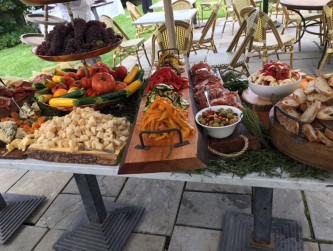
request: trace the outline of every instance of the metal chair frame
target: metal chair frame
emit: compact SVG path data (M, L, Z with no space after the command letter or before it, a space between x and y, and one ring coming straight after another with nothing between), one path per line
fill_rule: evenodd
M317 76L320 75L326 63L326 61L330 59L329 56L332 54L333 50L333 0L330 0L323 8L323 17L324 29L325 49L316 73Z
M299 14L294 14L284 6L282 6L283 15L283 28L280 34L284 34L284 32L290 24L295 24L296 28L296 41L298 41L299 49L300 52L301 50L301 40L300 38L302 31L303 20ZM319 28L320 32L318 33L322 33L322 25L320 19L321 21L322 14L308 13L310 14L302 14L303 17L305 21L305 25L308 25L309 23L314 24L319 24ZM322 36L320 36L320 44L322 44Z
M193 51L196 53L196 50L204 49L211 50L215 53L217 53L216 44L215 46L214 37L215 29L217 18L218 11L220 7L221 3L218 3L208 19L206 24L202 30L199 39L193 39L192 44ZM208 37L207 38L207 33L211 30L210 36Z
M238 72L243 75L250 76L250 73L247 65L247 61L246 48L251 46L253 42L254 34L256 30L259 17L259 9L252 7L246 7L241 11L240 15L242 15L243 20L242 24L225 53L208 54L207 59L207 63L223 71L220 73L230 70ZM234 48L237 47L237 44L240 37L244 32L246 30L246 35L244 39L236 51L237 52L233 52ZM235 68L243 67L240 71Z
M133 22L137 20L138 18L143 16L143 13L132 3L128 1L127 0L126 5L127 9L129 12ZM142 34L149 33L153 32L159 26L155 25L136 25L136 36L137 38L141 36Z
M295 38L287 34L280 35L276 28L275 24L272 20L267 14L260 10L259 13L259 18L258 22L257 29L254 35L254 39L253 43L249 49L250 52L257 51L260 56L262 51L262 63L265 64L268 60L268 56L275 54L279 58L279 54L284 53L290 54L290 67L293 68L294 46ZM273 39L267 40L267 33L273 34ZM269 51L273 51L270 54ZM247 60L249 62L249 56Z

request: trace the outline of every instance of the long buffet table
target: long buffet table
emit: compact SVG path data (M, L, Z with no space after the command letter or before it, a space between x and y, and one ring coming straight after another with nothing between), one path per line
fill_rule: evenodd
M273 188L305 190L331 191L333 187L333 174L324 180L308 178L291 178L286 175L280 178L263 176L255 173L240 178L230 174L223 174L217 175L206 171L201 174L176 172L172 173L168 172L161 173L121 175L129 177L195 182L249 186L253 186L253 215L249 215L230 212L226 214L225 229L225 235L221 250L239 250L249 244L247 229L253 229L254 238L257 242L252 243L254 248L271 246L271 232L278 236L272 246L279 247L290 247L282 250L302 250L303 246L302 233L296 222L282 219L272 218L272 198ZM104 204L95 175L117 176L119 166L111 166L59 163L36 160L28 158L23 160L12 160L0 159L0 168L7 169L15 169L69 173L73 173L79 189L86 213L71 226L53 247L57 249L67 248L78 251L80 247L91 248L100 242L96 236L95 245L88 239L86 244L85 232L93 229L108 240L104 250L115 250L111 248L123 246L135 225L143 213L144 209L138 207L110 204ZM129 218L123 225L114 229L116 222L125 217ZM110 232L123 233L111 242ZM81 238L81 242L74 246L73 241L74 236ZM289 238L281 238L286 232L290 234ZM243 230L244 234L239 234L239 229ZM117 220L109 219L113 217Z

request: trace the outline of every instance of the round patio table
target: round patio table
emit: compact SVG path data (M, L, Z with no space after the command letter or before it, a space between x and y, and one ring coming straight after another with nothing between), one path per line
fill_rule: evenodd
M319 35L324 35L321 33L319 33L307 30L307 26L304 18L300 11L301 10L317 10L322 11L324 6L330 1L328 0L313 0L309 1L303 0L280 0L281 5L285 6L286 8L295 12L301 17L304 29L303 28L302 33L298 39L298 40L294 42L297 43L303 36L305 32L305 31L312 34ZM328 41L326 41L324 45L324 49L321 58L318 63L318 67L319 67L327 48Z

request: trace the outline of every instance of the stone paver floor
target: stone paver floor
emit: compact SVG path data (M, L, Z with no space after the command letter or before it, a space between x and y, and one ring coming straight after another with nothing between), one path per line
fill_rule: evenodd
M142 218L131 235L124 250L131 251L214 251L218 249L219 242L223 234L223 218L225 211L229 209L247 213L251 213L251 187L218 185L186 182L117 177L98 176L98 180L104 200L141 206L146 208ZM82 209L82 202L72 175L43 172L4 170L0 171L0 192L23 193L34 195L45 195L47 199L34 215L28 219L13 238L5 245L0 246L0 251L24 251L31 250L46 251L51 250L54 243L77 216ZM333 251L333 193L329 193L274 189L273 216L283 218L297 220L302 227L306 251ZM321 47L317 44L319 40L316 36L305 34L302 40L302 53L295 45L295 67L309 74L314 75L317 63L321 55ZM219 52L224 52L232 37L231 30L231 23L227 24L226 31L222 34L223 19L218 19L215 37ZM250 71L254 72L261 67L261 61L257 57L250 60ZM122 63L129 67L136 63L136 58L128 57ZM328 64L324 67L326 72L333 72L332 65ZM148 73L148 65L144 57L140 58ZM149 55L152 48L148 40L146 44ZM288 56L281 56L282 60L288 62ZM204 55L207 51L200 51L200 55ZM190 60L196 58L192 52ZM194 32L201 32L198 28ZM288 32L295 32L292 28Z

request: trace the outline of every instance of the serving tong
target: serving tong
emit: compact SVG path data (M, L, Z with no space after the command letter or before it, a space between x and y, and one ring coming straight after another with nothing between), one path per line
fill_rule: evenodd
M209 86L204 86L204 94L206 98L207 103L210 110L211 110L210 99L210 91Z

